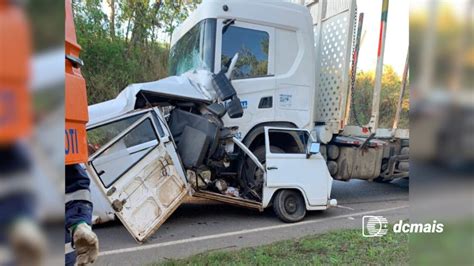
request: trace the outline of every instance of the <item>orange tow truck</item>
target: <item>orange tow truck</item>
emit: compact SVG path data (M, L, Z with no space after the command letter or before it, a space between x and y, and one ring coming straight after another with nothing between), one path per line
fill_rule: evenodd
M65 28L66 40L65 44L66 60L65 69L66 67L65 88L65 160L66 165L81 163L87 162L88 157L86 131L86 124L88 121L88 109L86 88L86 84L80 69L83 63L79 56L81 48L77 42L72 10L72 6L70 0L66 2L66 23Z

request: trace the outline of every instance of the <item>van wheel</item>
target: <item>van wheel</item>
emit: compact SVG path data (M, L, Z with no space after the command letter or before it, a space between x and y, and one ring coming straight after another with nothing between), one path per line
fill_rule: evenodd
M285 222L290 223L301 221L305 217L306 213L306 208L304 200L302 196L299 192L292 190L279 190L273 200L273 207L274 211L278 218Z

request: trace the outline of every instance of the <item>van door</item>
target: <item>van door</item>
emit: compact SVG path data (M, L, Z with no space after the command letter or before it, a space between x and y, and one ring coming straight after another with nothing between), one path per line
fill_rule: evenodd
M266 188L292 188L297 189L306 195L308 205L312 206L327 205L328 199L328 176L330 177L324 158L319 154L315 154L308 158L306 156L306 150L311 139L310 134L307 130L298 129L265 127L266 160L265 165L267 172ZM285 147L281 147L281 143L285 143Z
M117 216L137 241L141 242L145 240L156 231L181 203L188 191L186 178L183 174L179 160L173 160L166 148L163 137L164 128L159 124L150 111L136 115L126 117L92 129L88 131L89 144L98 148L89 159L87 170L111 205ZM104 140L108 141L103 145Z

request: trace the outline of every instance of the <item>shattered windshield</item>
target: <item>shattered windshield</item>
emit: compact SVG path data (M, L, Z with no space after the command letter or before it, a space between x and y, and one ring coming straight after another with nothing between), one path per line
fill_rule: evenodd
M196 25L183 36L173 46L170 51L169 64L169 75L180 75L190 70L201 69L205 69L213 72L215 43L215 39L216 19L207 19L200 22Z

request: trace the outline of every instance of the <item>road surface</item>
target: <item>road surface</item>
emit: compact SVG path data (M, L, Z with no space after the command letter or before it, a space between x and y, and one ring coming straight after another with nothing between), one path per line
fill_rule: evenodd
M348 228L361 228L362 215L381 215L386 217L391 224L401 219L408 219L409 208L408 185L408 180L401 180L387 184L375 183L357 180L346 182L334 181L332 197L338 200L339 207L323 211L309 212L304 220L300 223L288 224L281 222L273 213L271 208L262 213L255 211L204 200L182 205L144 245L137 244L120 222L115 222L93 228L100 238L100 253L95 265L142 265L166 260L172 258L181 258L207 251L232 249L262 245L281 240L302 237L307 235L324 233L333 230Z

